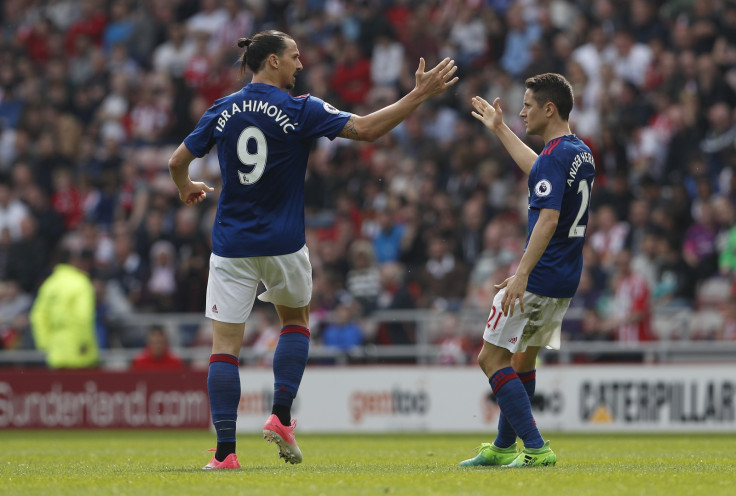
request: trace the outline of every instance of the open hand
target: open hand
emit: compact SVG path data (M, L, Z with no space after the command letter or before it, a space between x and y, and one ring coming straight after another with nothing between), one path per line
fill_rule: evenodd
M416 89L427 99L437 95L443 92L448 88L454 85L460 79L457 77L451 78L457 70L454 60L446 58L439 63L434 68L425 73L425 62L424 58L420 58L419 67L415 73L416 85Z
M494 132L503 124L503 113L500 104L500 98L497 97L491 105L484 99L479 96L472 97L472 104L475 110L471 115L480 121L490 130Z

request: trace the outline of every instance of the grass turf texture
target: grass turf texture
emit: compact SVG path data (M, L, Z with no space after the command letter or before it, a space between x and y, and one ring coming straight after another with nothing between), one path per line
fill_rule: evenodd
M616 435L550 433L548 437L559 459L557 466L526 469L484 468L460 468L456 463L475 454L473 448L483 441L492 441L491 436L473 435L403 434L389 435L297 435L305 456L303 465L287 465L277 457L277 448L256 435L239 435L237 452L243 469L234 471L202 471L212 454L201 451L214 445L214 434L200 431L68 431L0 431L0 494L58 496L88 494L151 495L345 495L362 494L433 495L524 494L565 495L736 495L736 434Z

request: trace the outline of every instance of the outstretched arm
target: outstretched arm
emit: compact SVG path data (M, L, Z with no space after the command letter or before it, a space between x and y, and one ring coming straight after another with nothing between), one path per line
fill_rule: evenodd
M207 192L212 192L215 190L202 182L193 182L189 177L189 164L196 158L182 143L174 152L169 160L168 165L170 174L179 191L180 200L187 205L193 205L204 201Z
M338 136L345 138L364 141L373 141L387 133L410 115L424 101L443 92L458 81L457 77L452 77L458 69L453 60L446 58L430 71L425 72L425 60L421 57L419 66L415 74L416 84L413 90L398 101L366 116L351 116Z
M471 114L480 121L490 130L496 134L510 155L525 174L529 174L533 165L537 158L537 154L522 141L506 124L503 120L503 114L500 104L500 98L496 98L492 105L478 95L472 98L472 104L475 109Z

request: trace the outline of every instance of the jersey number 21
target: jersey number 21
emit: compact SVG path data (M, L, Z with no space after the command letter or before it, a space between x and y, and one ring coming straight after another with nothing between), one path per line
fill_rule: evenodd
M580 222L588 208L590 197L590 192L593 185L593 181L588 187L588 182L584 180L580 180L577 193L582 195L579 210L574 221L571 226L569 232L569 237L585 237L586 225L581 225Z

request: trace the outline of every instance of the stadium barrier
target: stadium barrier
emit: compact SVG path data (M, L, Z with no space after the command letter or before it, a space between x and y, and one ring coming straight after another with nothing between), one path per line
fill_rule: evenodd
M27 429L54 428L207 428L210 424L209 406L206 387L206 372L200 371L172 372L115 372L94 370L58 371L11 369L0 369L0 429L22 428Z
M543 431L648 431L736 431L736 364L626 365L541 365L533 405L536 421ZM359 433L400 432L487 432L496 430L499 409L483 375L476 367L390 366L310 367L305 375L293 408L300 432ZM205 372L144 372L3 370L0 374L0 429L35 428L210 428ZM259 433L265 418L270 414L273 395L273 372L262 367L241 367L242 390L237 427L241 433Z
M736 364L721 365L593 366L560 365L542 366L537 376L537 391L533 403L536 421L543 431L736 431ZM499 409L481 372L475 367L370 367L359 366L339 369L313 368L305 375L294 411L301 432L380 432L413 431L444 432L494 432L498 421ZM270 409L272 377L267 371L242 369L241 373L242 393L237 427L240 432L258 432Z

